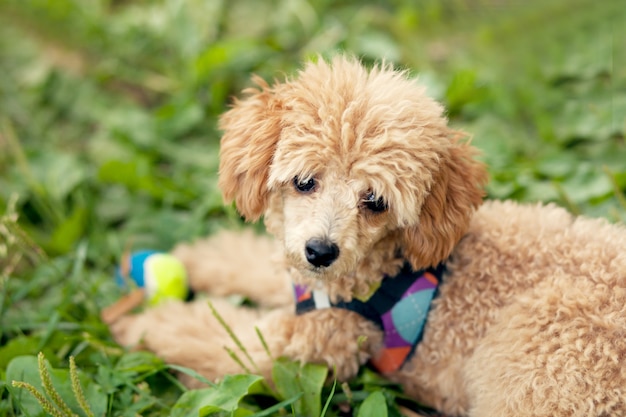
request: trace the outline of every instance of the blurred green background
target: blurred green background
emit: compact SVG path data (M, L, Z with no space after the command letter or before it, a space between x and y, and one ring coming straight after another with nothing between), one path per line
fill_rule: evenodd
M233 96L248 85L251 72L270 80L292 74L306 58L346 51L372 63L383 58L411 71L447 109L452 124L471 133L490 169L489 197L558 203L575 213L606 217L611 221L626 221L626 9L622 0L531 0L527 1L461 0L387 1L327 0L0 0L0 373L15 355L45 350L52 362L63 366L71 353L87 368L108 357L101 347L113 348L105 327L98 320L98 310L119 296L111 277L121 254L129 247L171 248L176 242L202 237L222 227L242 227L234 208L223 206L215 183L219 138L215 121ZM15 413L15 407L0 383L0 412Z

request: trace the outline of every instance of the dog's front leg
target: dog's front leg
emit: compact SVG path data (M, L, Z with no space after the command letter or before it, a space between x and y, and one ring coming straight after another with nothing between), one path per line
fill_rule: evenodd
M317 363L327 365L341 381L346 380L356 375L360 366L368 360L382 345L382 334L375 325L354 312L332 308L312 311L298 316L294 315L292 308L279 309L265 312L233 306L227 303L214 300L214 307L246 349L253 364L249 364L250 371L260 374L267 378L271 377L273 363L272 359L283 356L306 363ZM246 371L226 353L225 346L234 352L239 351L234 341L214 316L207 303L199 301L192 303L181 303L175 302L147 310L141 314L125 316L111 326L113 337L122 345L150 350L170 363L191 368L210 380L219 379L226 375ZM271 357L266 351L254 328L259 329L269 349ZM198 386L198 381L183 377L185 383L191 387ZM249 359L239 353L246 364Z
M222 320L241 342L247 352L247 356L242 353L229 333L216 317L206 301L199 300L191 303L172 302L152 308L138 314L124 316L111 325L111 332L115 340L122 345L136 349L145 349L151 351L169 363L191 368L211 381L222 378L226 375L249 371L270 378L273 362L258 336L255 327L260 330L273 356L278 357L289 343L292 326L293 314L291 309L279 309L272 311L262 311L234 306L223 300L213 300L213 305ZM201 385L199 381L182 375L183 382L191 388ZM232 358L228 350L239 356L244 367Z
M359 367L372 357L382 346L382 332L371 322L356 313L347 310L335 308L316 310L291 318L289 325L291 329L287 344L282 354L292 359L307 363L318 363L327 365L339 380L344 381L353 377L358 373Z

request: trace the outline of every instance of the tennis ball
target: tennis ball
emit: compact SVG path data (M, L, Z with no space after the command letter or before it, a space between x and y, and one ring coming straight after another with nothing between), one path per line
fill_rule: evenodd
M144 289L146 302L150 305L154 306L168 299L177 299L182 300L186 299L188 292L188 278L183 264L174 255L148 250L130 253L125 255L117 272L117 282L124 287L130 279L138 288Z
M186 272L182 263L175 257L171 255L163 253L157 253L146 258L144 265L144 281L147 300L150 305L155 305L167 299L176 299L183 300L187 297L188 291L188 281Z

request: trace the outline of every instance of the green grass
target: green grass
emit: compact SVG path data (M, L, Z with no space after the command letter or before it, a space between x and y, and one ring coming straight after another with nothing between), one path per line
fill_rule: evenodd
M619 0L537 0L508 4L485 0L412 1L404 0L370 2L315 0L232 1L126 0L5 0L0 3L0 309L0 416L37 415L41 412L31 393L11 385L12 380L26 381L45 393L38 370L37 353L44 352L53 384L75 414L86 415L75 401L69 370L71 357L75 358L85 397L96 415L133 416L199 415L212 391L185 391L170 374L173 368L148 353L128 353L114 344L98 312L121 295L112 278L115 264L128 246L168 250L176 243L207 235L222 227L244 227L233 208L223 206L215 183L219 137L215 122L230 98L248 85L251 72L272 80L291 73L308 57L345 50L371 62L383 58L410 69L449 110L451 123L471 133L491 171L490 197L557 203L576 213L605 217L612 221L626 221L626 45L623 41L626 11ZM414 407L396 388L366 370L351 385L322 386L320 368L301 369L279 361L276 392L249 376L221 383L219 389L237 415L311 413L368 415L368 409L398 415L398 404ZM293 384L294 380L308 382L308 388Z

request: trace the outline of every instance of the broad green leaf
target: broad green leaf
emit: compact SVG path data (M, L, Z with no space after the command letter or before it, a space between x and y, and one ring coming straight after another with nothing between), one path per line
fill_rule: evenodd
M159 109L157 116L160 118L159 123L159 129L164 135L175 137L181 135L197 126L203 119L203 113L201 108L194 102L189 103L176 104L172 103Z
M35 176L38 180L39 185L45 189L46 194L56 201L60 201L64 199L82 182L88 177L88 170L83 162L73 154L57 152L58 153L45 154L34 160L31 168Z
M201 417L210 415L213 413L226 412L230 413L236 411L241 400L249 391L252 386L263 378L255 375L239 375L225 377L221 383L214 387L189 391L182 395L172 409L171 417Z
M88 212L86 207L79 206L72 211L71 215L67 217L58 225L56 227L49 241L46 245L48 249L56 253L68 253L84 233L87 223Z
M393 382L381 375L380 373L376 372L369 368L364 368L359 377L359 382L367 386L389 387L397 384Z
M13 358L27 354L37 354L41 343L39 337L29 336L20 336L10 340L8 343L0 348L0 369L5 369Z
M209 45L206 50L201 53L194 64L196 75L199 79L205 79L222 71L227 71L233 67L240 68L250 68L266 56L267 52L265 47L249 40L239 38L223 41Z
M596 169L586 164L580 166L578 171L574 176L567 179L562 183L563 190L568 198L575 203L580 204L595 199L610 196L613 192L613 187L610 179L600 168Z
M558 189L553 182L543 181L535 181L527 186L527 187L522 198L524 202L525 201L532 202L541 201L545 202L556 201L560 198L559 194Z
M234 412L237 408L240 401L249 391L253 385L263 378L255 375L236 375L234 376L226 376L220 385L215 388L211 388L212 392L205 399L204 405L200 409L199 417L207 416L215 412L224 411Z
M451 113L459 112L463 106L469 103L478 101L484 98L485 88L479 85L477 73L473 70L466 69L457 72L450 83L446 92L446 99Z
M329 370L325 366L313 364L308 364L302 365L284 358L281 358L275 361L272 373L273 380L277 390L283 399L291 398L303 392L302 398L294 404L295 409L297 414L312 416L316 416L320 415L321 409L321 392Z
M165 368L165 364L162 359L161 359L152 353L145 351L139 351L127 353L120 358L115 367L116 370L123 373L129 373L131 374L138 373L159 371Z
M472 144L482 151L480 157L487 164L489 168L499 170L510 168L514 160L515 156L519 151L518 138L514 136L506 122L491 115L486 115L472 123L467 125L465 129L472 134ZM502 137L507 137L507 140L503 140Z
M208 400L207 398L210 396L214 388L206 388L204 389L198 389L185 392L179 399L173 407L171 413L171 417L198 417L200 410Z
M537 161L537 172L542 175L551 178L564 178L574 172L579 161L572 152L565 152L562 150L558 150L544 156Z
M21 356L13 359L8 365L6 375L6 382L8 390L14 402L19 408L23 412L28 416L45 416L46 414L38 402L30 393L23 389L17 388L12 386L12 381L21 381L29 383L35 387L38 391L42 392L43 390L39 375L37 361L36 357L32 356Z
M156 180L156 176L150 161L147 157L136 156L132 161L110 160L104 163L100 168L98 174L98 179L103 182L108 183L116 183L124 185L133 191L144 191L156 198L161 198L164 192L159 188Z
M555 120L557 138L565 145L576 139L583 138L591 140L605 140L613 133L612 110L613 107L612 102L611 92L607 92L607 96L599 100L570 100L565 104L561 113Z
M104 114L102 122L110 130L110 134L122 141L130 141L137 146L148 148L152 146L161 138L155 126L156 122L150 113L145 109L135 106L125 106L120 108L112 109Z
M381 391L375 391L370 394L361 405L358 412L357 417L387 417L388 413L388 410L385 397Z
M384 59L390 62L398 62L401 55L401 53L394 41L388 34L387 32L373 31L368 31L355 39L354 49L361 55L367 56L374 59Z

